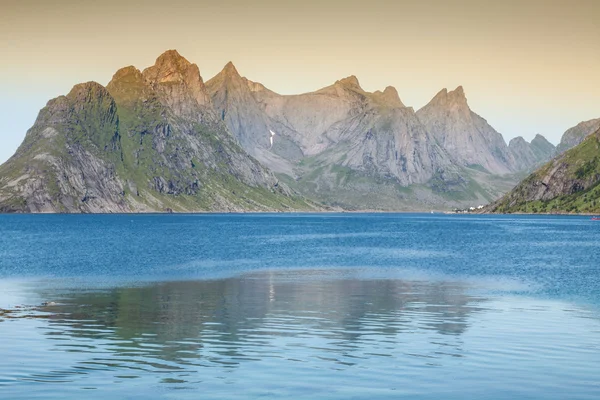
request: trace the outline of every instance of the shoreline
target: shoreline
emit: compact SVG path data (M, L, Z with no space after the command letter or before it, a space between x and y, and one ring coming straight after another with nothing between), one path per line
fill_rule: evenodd
M427 211L421 210L403 210L399 211L393 210L339 210L323 211L325 210L311 211L297 210L291 211L269 210L267 211L202 211L170 212L160 211L138 212L107 212L103 213L55 212L24 212L4 213L0 212L0 216L15 215L116 215L126 215L130 216L137 215L216 215L221 214L225 215L280 214L313 214L317 215L336 214L416 214L439 215L521 215L539 216L543 215L548 216L598 216L600 213L564 213L560 212L550 213L527 213L523 212L507 213L471 212L459 212L436 210L431 210Z

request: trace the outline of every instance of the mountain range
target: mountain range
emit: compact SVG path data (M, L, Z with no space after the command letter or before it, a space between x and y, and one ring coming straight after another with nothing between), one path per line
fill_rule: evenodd
M197 66L190 63L174 51L168 51L158 58L155 65L142 72L131 66L118 71L106 88L93 82L76 85L69 94L53 99L41 110L35 123L14 155L0 167L0 212L127 212L220 210L225 211L259 211L311 209L319 208L294 194L269 171L242 149L215 112Z
M154 65L142 71L130 66L119 70L106 87L93 82L76 85L69 94L51 100L41 112L19 149L0 169L0 212L92 212L321 210L328 207L363 210L423 210L489 203L508 191L522 177L555 155L555 147L539 134L529 143L518 137L508 143L486 120L471 110L462 86L450 91L443 89L419 111L404 105L393 86L380 91L366 92L353 75L314 92L297 95L280 95L240 75L233 63L228 63L221 72L205 83L197 67L172 49L161 55Z
M503 197L486 208L486 212L506 213L600 213L600 126L596 131L584 137L578 145L561 153L555 158L531 174ZM567 141L572 140L572 129L565 133ZM584 124L589 127L593 124Z
M442 90L424 107L416 112L403 104L395 88L388 86L382 91L366 92L355 76L345 78L315 92L297 95L280 95L240 75L233 63L228 63L223 70L206 84L216 110L243 148L275 173L292 188L306 196L327 204L347 209L410 210L457 206L475 203L486 203L493 200L516 184L523 173L549 159L554 153L554 146L540 136L530 144L521 138L520 146L509 147L504 140L485 120L470 109L463 88L459 86L455 91Z

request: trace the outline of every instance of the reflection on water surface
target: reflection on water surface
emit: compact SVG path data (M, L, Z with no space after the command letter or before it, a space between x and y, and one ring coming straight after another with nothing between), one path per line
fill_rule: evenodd
M564 308L564 303L517 298L477 295L465 282L426 282L385 279L358 279L323 271L282 271L257 273L211 281L165 282L143 286L80 290L25 285L23 291L33 291L38 298L52 299L58 304L14 313L0 323L0 333L10 346L0 345L2 351L0 388L13 398L24 397L53 384L66 396L76 397L84 387L104 398L108 391L140 398L167 397L176 389L176 397L193 397L201 390L204 397L231 397L232 386L240 398L267 396L290 396L296 398L347 398L351 393L358 398L397 398L399 394L420 398L436 398L468 393L479 397L504 398L529 393L544 398L556 398L569 385L573 398L585 398L600 392L591 374L600 354L600 325L592 311ZM565 347L564 333L577 340ZM562 378L562 386L548 377ZM26 386L32 382L45 383L41 386ZM16 368L10 363L22 360Z

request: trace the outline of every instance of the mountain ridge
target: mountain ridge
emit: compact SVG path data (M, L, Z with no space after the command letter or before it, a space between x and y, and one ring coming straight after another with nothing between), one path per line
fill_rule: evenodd
M160 56L154 65L141 72L133 66L118 70L106 88L95 82L76 85L69 94L50 101L39 115L16 154L0 167L0 212L139 212L162 211L267 211L321 208L314 203L305 201L293 193L270 172L243 151L214 111L198 69L173 50Z
M39 146L27 154L36 174L27 175L28 167L10 160L0 167L0 203L16 204L15 209L81 212L169 210L183 211L210 210L312 209L321 207L299 195L330 205L349 209L400 210L447 207L492 201L516 182L519 172L544 157L547 141L537 138L526 144L528 153L518 162L501 135L470 109L462 85L451 91L443 89L424 107L417 111L404 105L396 89L389 85L382 91L366 92L353 74L316 91L297 95L282 95L242 76L232 62L228 62L217 75L205 82L198 67L172 49L159 56L154 64L142 70L130 66L119 69L105 88L98 84L84 84L89 90L51 100L52 112L41 113L22 146ZM70 188L67 170L77 170L82 176L88 167L106 175L81 184ZM54 163L40 163L46 144L56 153ZM32 181L44 193L28 203ZM75 150L68 141L52 142L51 137L81 140ZM76 152L81 165L70 165L70 152ZM85 192L95 187L96 205ZM102 204L103 190L111 201ZM83 165L87 156L93 165Z

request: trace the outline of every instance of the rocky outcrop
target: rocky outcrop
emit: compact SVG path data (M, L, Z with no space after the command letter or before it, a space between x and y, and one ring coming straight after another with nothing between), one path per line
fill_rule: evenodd
M582 142L587 136L593 133L598 129L600 129L600 117L599 119L595 119L584 121L569 129L564 133L559 144L556 149L557 154L561 154L570 149L576 146Z
M21 212L137 212L170 210L179 211L228 211L314 209L314 204L306 202L294 194L269 171L242 149L215 111L197 67L174 51L168 51L157 59L156 64L142 72L131 66L118 71L106 88L96 83L78 85L67 95L50 101L40 114L17 153L0 168L0 211Z
M600 130L598 130L577 146L558 156L522 181L519 185L497 202L488 207L486 211L503 213L522 212L546 212L550 213L561 212L584 212L593 213L600 212Z

